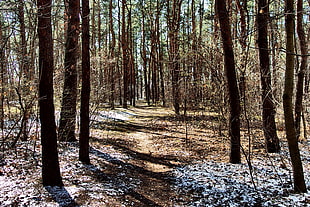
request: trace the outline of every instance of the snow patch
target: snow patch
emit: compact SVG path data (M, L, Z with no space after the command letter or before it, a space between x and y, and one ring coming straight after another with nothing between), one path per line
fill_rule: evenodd
M277 166L269 166L264 163L256 161L253 170L253 182L251 178L249 168L246 164L238 164L222 163L206 161L180 167L174 170L172 174L176 177L175 184L175 188L181 196L183 194L190 196L191 200L184 200L183 203L187 206L227 206L231 207L236 206L304 206L310 206L309 194L291 194L292 183L289 169L283 169ZM309 178L309 172L305 172L305 178Z

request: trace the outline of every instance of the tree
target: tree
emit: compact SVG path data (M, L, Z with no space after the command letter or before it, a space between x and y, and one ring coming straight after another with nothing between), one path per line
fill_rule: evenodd
M195 0L192 0L191 5L191 9L192 29L191 33L192 32L191 36L192 42L191 49L193 53L191 61L192 61L193 79L193 89L194 99L195 105L199 105L199 100L201 97L199 96L200 92L200 83L201 77L200 79L201 74L199 74L198 57L199 59L198 52L198 46L196 28L196 9Z
M115 51L116 41L114 28L113 19L113 0L110 0L109 5L109 28L111 35L112 40L111 41L109 59L110 59L109 72L109 79L110 91L109 100L111 108L114 109L115 107L115 78L116 76L114 75L115 71Z
M135 106L136 102L136 75L135 64L134 49L133 36L132 17L132 4L131 0L129 0L128 5L127 3L125 4L128 11L127 28L126 33L127 41L127 47L128 53L127 51L128 57L127 72L128 78L128 95L127 99L129 99L132 106Z
M300 153L298 145L298 141L296 135L296 130L294 124L293 108L292 104L294 76L294 58L295 60L294 50L294 0L286 0L285 4L285 8L286 20L285 18L286 26L286 61L285 80L283 98L283 103L285 123L286 132L286 136L288 143L291 160L293 171L294 187L294 191L297 193L305 192L307 191L304 178L302 162L301 163Z
M128 44L128 34L126 31L126 17L125 19L126 12L127 2L126 0L122 0L122 10L121 12L122 14L121 38L121 45L122 49L123 65L122 63L123 69L123 108L127 108L128 96L129 90L128 92L129 82L129 69L128 65L129 63Z
M308 45L305 37L305 33L303 25L303 0L298 0L297 3L297 32L299 39L300 48L301 54L301 62L299 68L297 83L296 89L295 110L295 121L296 135L298 140L300 136L300 129L301 115L303 108L303 103L302 105L303 100L304 80L306 69L307 71L307 63L308 55L307 57L308 49Z
M26 38L24 10L24 1L20 0L19 0L18 5L18 16L20 27L20 43L21 47L20 56L21 56L20 65L21 70L20 71L20 84L21 82L24 87L27 83L27 79L26 79L29 68L28 69L28 64L26 63L27 53L27 43ZM22 133L21 140L26 141L28 138L27 132L27 128L28 116L29 116L27 106L26 108L27 103L26 103L22 100L27 94L29 92L27 86L22 88L25 93L21 96L20 97L20 103L22 111L21 131ZM15 88L19 96L20 95L19 88Z
M150 104L150 90L148 78L148 74L147 67L148 61L146 47L146 30L145 21L144 0L142 0L141 3L142 22L142 35L141 52L142 66L143 70L144 86L145 98L148 104L149 106Z
M272 95L273 93L271 83L271 76L269 55L268 42L268 32L269 10L269 6L266 0L258 0L257 26L258 35L257 40L259 51L259 58L261 79L262 95L262 103L263 111L262 115L263 121L263 128L265 139L265 143L266 151L270 153L279 152L280 148L279 141L276 130L275 115L276 114L274 100Z
M5 50L6 42L5 38L5 34L3 31L3 22L2 15L0 15L0 56L0 84L1 89L0 92L0 129L3 130L4 126L4 97L6 81L6 67Z
M169 67L171 72L172 84L172 90L173 104L176 115L180 113L180 61L179 46L179 42L178 38L180 26L180 18L181 12L182 0L173 0L172 3L172 7L170 11L170 9L169 0L168 3L168 7L167 5L168 13L168 24L169 52Z
M231 29L229 21L229 17L228 12L226 8L226 0L216 0L216 10L218 17L220 25L221 34L224 54L224 64L225 70L229 95L229 100L230 114L229 123L230 149L230 163L241 163L240 146L240 100L237 82L234 57L233 46L231 35Z
M41 130L42 160L42 177L44 186L63 186L58 159L56 126L55 121L53 97L53 41L52 36L51 13L52 0L37 0L38 14L38 26L39 48L39 96L38 101L39 99Z
M64 82L62 102L60 118L59 127L59 140L64 141L76 141L75 134L76 113L77 91L77 53L78 49L79 27L79 17L80 7L79 0L68 0L68 24L67 33L65 54L64 65L65 70L64 75Z
M89 120L90 122L89 114L89 110L90 88L90 48L89 44L90 40L89 27L89 15L90 11L89 6L89 0L82 0L82 80L81 99L80 118L81 122L80 127L80 138L79 143L80 147L79 154L79 160L86 164L90 164L89 151Z

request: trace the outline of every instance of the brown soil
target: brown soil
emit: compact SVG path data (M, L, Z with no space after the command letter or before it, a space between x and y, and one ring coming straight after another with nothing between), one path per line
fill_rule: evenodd
M159 107L142 106L131 108L125 111L135 114L130 120L122 122L118 121L107 121L92 131L91 146L96 149L103 145L109 145L121 153L129 155L130 159L121 162L117 162L107 165L104 173L116 177L121 174L128 179L137 180L142 180L135 189L131 189L124 195L113 198L126 206L174 206L181 201L186 201L190 197L177 194L174 189L170 188L173 177L170 172L173 168L201 160L208 160L224 162L228 162L229 146L229 142L225 128L225 124L219 122L219 118L215 113L197 112L190 112L185 116L176 116L171 109ZM255 150L259 152L263 152L262 145L263 141L257 138ZM262 137L259 129L255 134L258 137ZM244 145L247 145L247 138L244 134ZM114 201L110 206L117 206Z

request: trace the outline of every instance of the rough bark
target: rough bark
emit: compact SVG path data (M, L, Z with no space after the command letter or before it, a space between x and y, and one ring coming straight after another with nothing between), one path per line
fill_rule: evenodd
M182 0L172 0L172 4L171 12L168 4L168 24L169 30L168 34L169 42L169 65L171 73L172 81L172 94L174 110L176 114L180 114L180 101L181 103L180 96L180 65L179 58L180 60L179 47L179 40L178 40L180 24L180 19Z
M29 64L27 59L29 59L28 57L27 50L26 29L25 21L24 6L24 2L23 0L19 0L18 5L18 16L20 27L19 26L20 32L20 56L19 65L21 70L20 71L19 79L20 79L18 88L16 88L17 92L23 94L20 98L21 111L22 115L21 128L21 140L25 142L28 138L27 125L30 113L30 102L29 98L30 93L28 83L29 85L30 77Z
M286 63L285 80L283 98L283 103L285 122L286 133L286 137L288 142L289 150L293 171L294 187L294 191L297 193L305 192L307 191L304 178L303 168L301 160L300 153L298 145L298 141L296 137L296 130L294 125L294 121L292 101L293 94L294 76L294 58L295 60L294 51L294 0L286 0L286 7L285 11L286 15Z
M235 67L235 63L234 56L232 39L231 34L231 28L230 26L228 12L226 8L226 0L216 0L216 9L220 25L221 34L224 54L225 72L226 76L229 95L230 118L229 121L229 134L231 142L230 151L230 163L241 163L240 144L240 100L238 87L237 82L237 77Z
M263 110L262 108L263 128L265 139L265 143L266 151L270 153L279 152L280 148L279 141L276 130L275 115L276 113L271 82L271 75L269 54L268 39L268 34L269 8L268 4L266 0L258 0L257 26L258 36L257 40L259 51L259 59L261 79L262 95L262 104Z
M79 15L80 7L79 0L69 0L68 9L68 28L67 33L65 55L64 66L65 70L64 75L64 82L61 111L59 126L59 141L76 141L75 132L76 119L77 85L77 58L78 48L79 26Z
M132 14L132 4L131 0L129 0L128 5L130 5L128 9L128 13L127 28L127 38L128 48L127 46L128 52L128 77L128 93L129 97L127 98L130 100L130 104L133 106L137 105L136 104L136 72L135 65L134 46L133 33Z
M299 40L301 55L301 60L298 73L296 90L295 109L295 123L296 133L297 139L299 139L301 132L300 128L301 122L301 115L303 107L303 103L304 85L305 73L307 69L307 61L308 57L307 55L308 51L308 47L305 35L305 33L303 25L303 0L298 0L297 3L297 32Z
M89 112L90 88L90 48L89 44L90 40L89 27L89 15L90 11L89 6L89 0L82 0L82 83L81 96L80 119L81 123L80 124L79 156L79 160L84 163L88 164L90 163L89 152L89 136L90 130L89 125L90 121Z
M128 50L128 41L126 27L126 14L125 10L126 10L127 1L126 0L122 0L122 12L121 10L122 15L121 40L122 53L123 61L122 68L123 66L123 108L127 108L128 96L129 90L128 92L129 82L129 71L128 63L129 65Z
M52 0L37 0L38 14L38 25L39 47L39 97L38 99L39 101L41 129L42 158L42 177L44 186L63 186L59 165L57 146L57 138L55 121L53 97L53 41L52 37L51 14L51 10Z
M1 89L0 94L0 129L3 129L4 125L4 97L6 81L6 70L5 61L6 63L5 56L5 47L6 43L2 26L3 22L2 23L2 18L0 15L0 73L1 77L0 84Z
M144 86L145 98L149 106L150 104L150 91L148 79L147 73L148 75L147 67L148 61L146 49L146 37L145 22L145 18L144 9L142 9L142 41L141 56L143 63L143 72Z
M110 94L109 100L111 108L114 109L115 107L115 103L114 105L115 99L115 80L114 80L116 76L114 75L115 71L115 59L114 61L115 55L115 47L116 43L115 32L113 26L113 15L112 11L113 7L113 2L114 1L110 0L109 7L109 25L112 41L111 39L110 52L110 56L109 75L110 81L109 80L110 90L109 92Z

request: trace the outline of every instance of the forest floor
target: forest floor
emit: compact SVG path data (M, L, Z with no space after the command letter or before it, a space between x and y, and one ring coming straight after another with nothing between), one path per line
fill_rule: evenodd
M293 194L292 173L284 131L278 131L282 149L281 153L266 154L263 148L263 137L260 124L250 128L250 134L247 129L242 129L242 144L244 151L242 158L242 164L230 164L228 159L229 151L229 141L226 128L215 113L198 111L194 112L189 112L187 116L176 116L171 109L142 105L125 110L120 108L113 110L102 109L92 116L91 143L90 155L91 165L84 165L78 161L78 143L59 143L59 155L61 171L65 187L42 187L41 182L41 160L40 155L41 147L38 138L34 136L29 142L18 142L14 149L8 149L3 141L1 146L0 173L0 206L129 206L246 206L310 206L310 193L300 194ZM310 141L305 141L300 144L301 152L307 187L310 192ZM246 157L249 157L249 138L251 139L250 146L250 162L253 167L249 168Z

